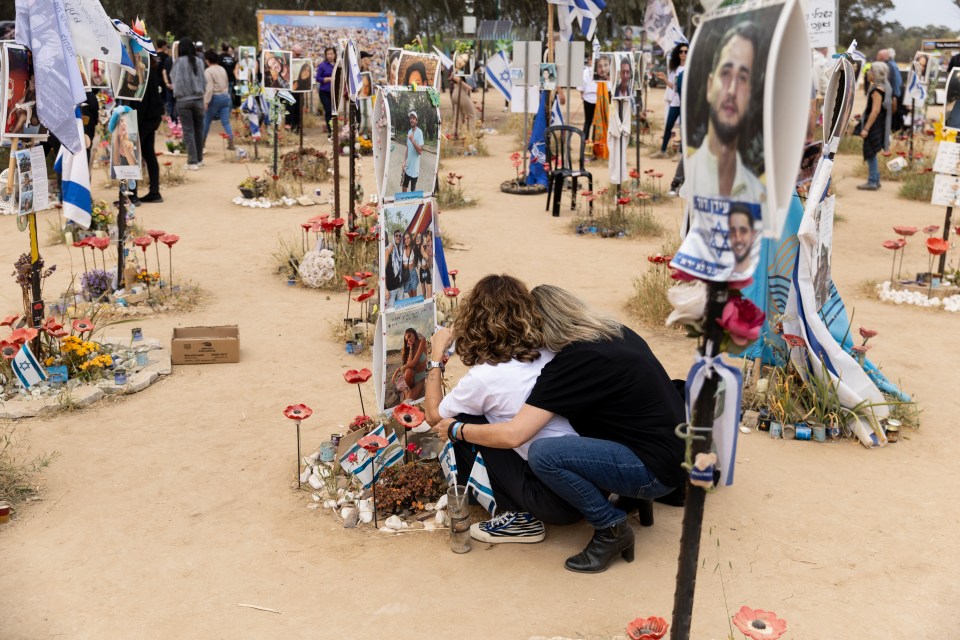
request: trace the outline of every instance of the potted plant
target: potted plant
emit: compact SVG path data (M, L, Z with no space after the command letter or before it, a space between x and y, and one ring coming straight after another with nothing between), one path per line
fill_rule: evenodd
M257 198L262 196L266 188L265 181L259 177L247 176L238 186L244 198L250 199Z

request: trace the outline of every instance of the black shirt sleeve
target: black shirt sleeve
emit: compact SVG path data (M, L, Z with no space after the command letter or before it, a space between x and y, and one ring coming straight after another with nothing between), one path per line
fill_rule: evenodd
M531 405L568 418L583 408L597 401L597 389L603 387L608 378L613 375L607 357L582 345L571 345L566 348L544 367L527 401Z

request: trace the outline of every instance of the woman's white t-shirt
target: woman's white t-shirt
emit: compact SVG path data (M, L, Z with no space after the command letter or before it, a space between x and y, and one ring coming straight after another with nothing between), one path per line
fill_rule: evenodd
M444 418L452 418L459 414L482 415L491 423L507 422L514 418L524 405L542 369L555 356L555 352L540 349L541 357L534 362L526 363L515 360L495 365L483 364L473 366L451 391L444 397L439 406L439 414ZM539 438L577 435L567 419L555 415L542 429L529 440L514 450L526 461L530 443Z
M673 71L669 72L667 78L674 88L667 87L666 89L664 98L669 107L681 107L681 98L680 93L675 90L677 77L685 69L682 65Z

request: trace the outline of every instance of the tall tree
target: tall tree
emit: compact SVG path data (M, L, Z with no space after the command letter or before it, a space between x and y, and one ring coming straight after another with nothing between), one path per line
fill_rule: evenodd
M890 23L883 20L883 16L895 7L892 0L839 0L840 19L838 23L839 31L839 42L842 47L846 47L855 38L858 43L858 49L868 54L872 54L875 48L887 46L882 40L885 30L895 23Z

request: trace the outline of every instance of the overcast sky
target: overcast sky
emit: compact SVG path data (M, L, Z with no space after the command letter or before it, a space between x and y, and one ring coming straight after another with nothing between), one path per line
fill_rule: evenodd
M891 21L897 21L907 27L914 26L925 26L929 24L942 25L960 31L960 8L950 0L894 0L895 9L885 14L884 19Z

